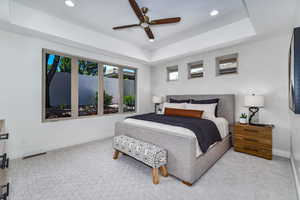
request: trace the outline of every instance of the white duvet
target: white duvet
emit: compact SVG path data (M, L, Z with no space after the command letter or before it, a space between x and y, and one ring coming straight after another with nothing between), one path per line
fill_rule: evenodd
M197 139L194 133L190 130L186 128L175 126L159 123L142 120L133 119L129 118L129 119L124 120L124 122L137 125L163 130L169 131L180 136L187 137L193 137ZM229 128L228 121L224 118L219 118L221 117L215 118L216 117L208 119L212 121L216 124L222 138L226 137L227 136L229 132ZM197 157L203 154L199 146L200 145L196 145L196 155Z

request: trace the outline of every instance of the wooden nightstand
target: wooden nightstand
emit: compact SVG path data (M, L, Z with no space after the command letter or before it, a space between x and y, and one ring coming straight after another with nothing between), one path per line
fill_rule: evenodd
M272 160L272 126L258 126L244 125L238 123L234 125L233 132L233 143L235 151L246 153L268 159Z

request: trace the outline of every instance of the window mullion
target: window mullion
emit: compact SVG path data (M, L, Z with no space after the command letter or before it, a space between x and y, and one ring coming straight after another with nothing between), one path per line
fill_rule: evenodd
M102 63L98 63L98 77L99 81L98 94L98 115L103 115L104 113L104 80L103 65Z
M138 75L138 69L136 69L135 72L135 111L133 112L138 112L139 111L138 108L138 104L139 100L138 102L138 95L139 97L138 92L138 87L137 89L138 83L138 78L139 80Z
M72 57L71 68L71 100L71 104L72 112L71 110L72 116L72 118L77 118L78 116L78 82L78 59L74 57Z
M123 72L123 68L119 67L119 113L123 113L123 98L124 88L123 90L124 86L124 82L123 79L124 81Z

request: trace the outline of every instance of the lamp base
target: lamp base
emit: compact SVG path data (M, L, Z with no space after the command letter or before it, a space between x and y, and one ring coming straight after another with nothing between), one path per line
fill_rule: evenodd
M249 124L252 125L258 125L258 123L255 123L259 121L257 120L253 121L255 120L253 119L255 116L257 112L258 114L259 108L257 107L249 107L250 116L249 119Z
M160 104L159 103L155 103L155 114L158 114L159 109L160 111L159 106Z

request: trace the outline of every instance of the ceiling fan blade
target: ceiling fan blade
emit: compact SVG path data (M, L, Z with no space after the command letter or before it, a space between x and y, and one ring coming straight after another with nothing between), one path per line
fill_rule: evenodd
M134 24L130 25L127 25L115 27L112 28L115 30L128 28L139 26L141 26L139 24Z
M129 2L136 15L142 23L143 21L144 23L144 17L140 8L136 2L135 0L129 0Z
M152 25L166 24L173 23L177 23L181 21L181 18L179 17L175 17L177 18L169 18L161 19L153 20L149 23Z
M145 27L144 29L146 33L149 38L150 39L154 39L154 37L153 33L149 27Z

